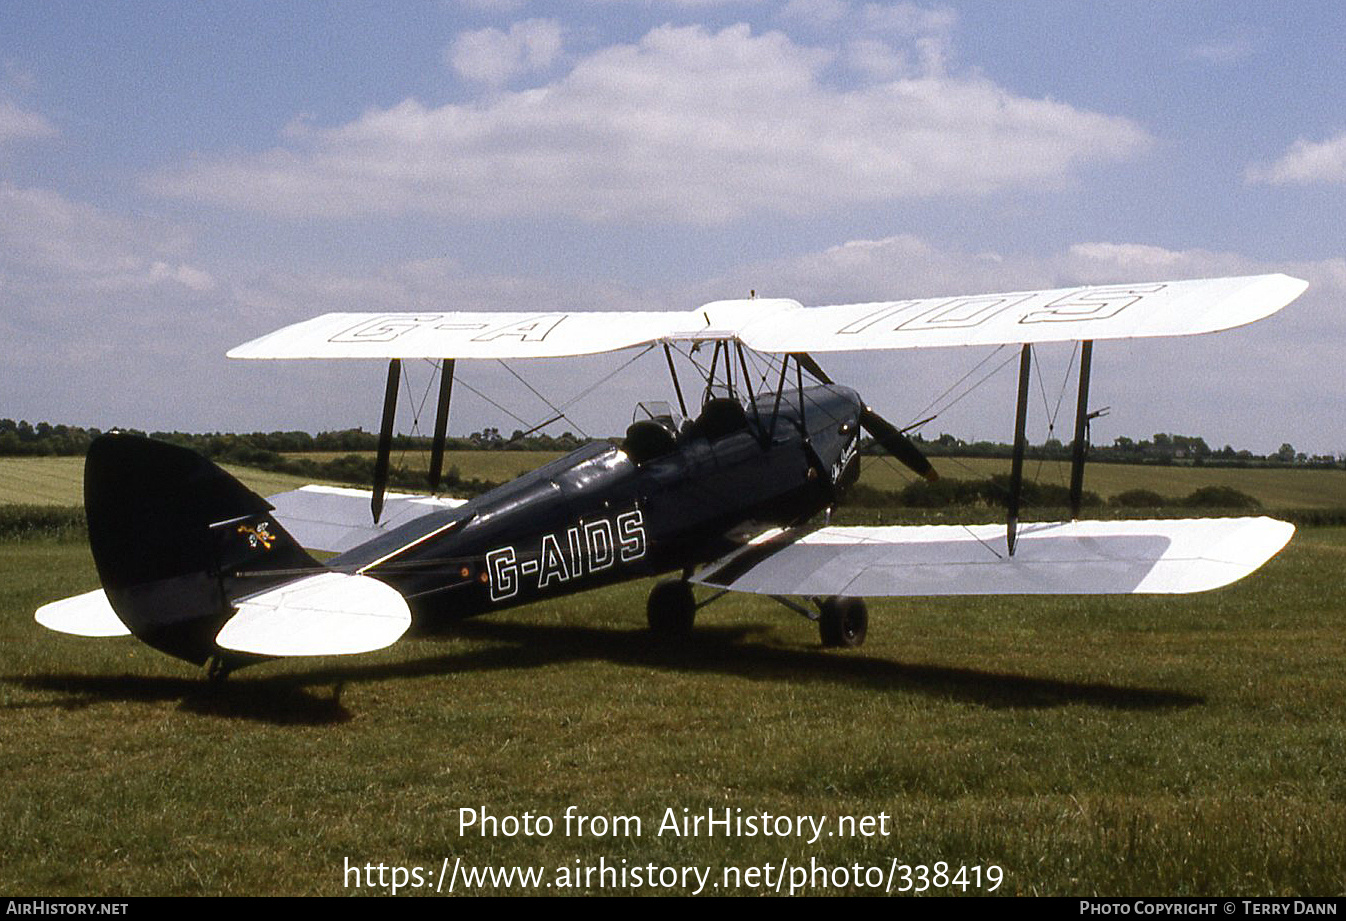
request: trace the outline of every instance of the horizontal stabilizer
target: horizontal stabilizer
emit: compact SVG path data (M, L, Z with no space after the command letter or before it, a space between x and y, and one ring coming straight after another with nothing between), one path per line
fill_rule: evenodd
M273 514L287 532L305 549L338 553L344 552L427 514L461 506L466 500L393 493L386 494L382 516L377 524L373 523L370 508L371 491L348 488L310 485L268 497L267 501L274 506Z
M395 589L371 577L330 572L301 578L236 601L237 612L218 633L216 642L221 648L267 656L300 656L357 654L384 648L399 639L411 624L411 614L405 601Z
M939 595L1187 593L1215 589L1248 575L1281 549L1293 535L1294 526L1268 517L1173 520L1087 521L1021 524L1013 557L1007 553L1005 525L955 526L827 527L811 531L800 529L770 533L702 570L691 580L705 585L759 594L818 596L935 596Z
M102 588L46 604L37 609L35 616L36 621L43 626L57 632L89 637L109 637L130 635L131 631L119 620Z

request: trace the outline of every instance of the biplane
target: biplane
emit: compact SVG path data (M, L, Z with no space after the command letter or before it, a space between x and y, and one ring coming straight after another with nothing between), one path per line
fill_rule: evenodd
M690 311L589 312L584 311L332 313L280 329L229 351L237 359L364 359L389 363L373 491L307 487L264 500L194 451L115 432L95 440L86 457L85 494L89 539L102 589L42 606L35 618L55 631L94 636L132 634L150 646L223 675L242 664L274 657L356 654L389 646L415 624L427 626L624 581L662 575L647 598L648 627L663 638L692 631L696 610L729 591L763 594L818 622L824 645L858 646L868 631L865 597L1000 594L1184 593L1214 589L1250 574L1287 544L1294 527L1266 517L1105 521L1080 519L1092 349L1096 341L1213 332L1261 320L1293 301L1308 285L1282 274L806 307L790 299L721 300ZM620 442L594 442L467 502L387 492L401 362L421 358L437 363L441 375L430 463L430 492L439 487L456 361L561 358L637 348L663 351L677 404L643 405ZM831 526L831 512L858 477L861 432L922 478L938 476L915 442L824 371L818 354L981 345L1021 347L1007 518L1001 525ZM1069 521L1020 521L1032 344L1080 342ZM684 387L672 355L698 355L699 392ZM750 374L748 355L767 361L768 373Z

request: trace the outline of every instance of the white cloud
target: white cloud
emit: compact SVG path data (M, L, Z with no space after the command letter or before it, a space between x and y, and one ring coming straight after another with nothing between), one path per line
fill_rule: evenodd
M698 27L657 27L636 44L606 47L578 61L568 74L541 88L495 94L477 103L431 108L411 98L388 109L375 109L342 126L293 132L285 145L257 154L206 160L152 177L151 188L166 195L294 217L422 213L466 217L566 215L589 220L663 220L714 225L758 213L802 214L917 196L976 195L1012 187L1060 184L1081 164L1130 158L1149 146L1149 134L1128 119L1084 111L1057 101L1021 97L976 75L882 80L851 88L834 88L821 78L836 56L831 50L798 45L779 32L754 35L745 24L714 32Z
M1079 243L1071 246L1068 251L1072 257L1077 257L1086 264L1115 266L1120 269L1148 270L1152 268L1166 268L1176 266L1184 260L1184 254L1156 246L1144 244L1093 243Z
M202 429L216 403L224 350L237 341L227 291L209 272L194 264L192 242L179 229L149 219L125 217L70 199L55 192L0 183L0 331L12 345L0 367L0 392L5 392L8 415L106 427L112 424L145 426L180 425L194 413Z
M215 285L210 275L181 261L187 243L179 232L147 222L127 220L45 189L20 187L0 181L0 267L10 287L46 288L54 284L67 290L77 288L87 291L143 289L168 284L198 291L208 290Z
M850 42L846 49L846 63L855 71L875 81L893 80L910 75L914 69L907 53L903 50L894 48L887 42L880 39L862 38Z
M461 77L493 86L501 86L520 76L545 70L555 62L562 49L562 28L554 20L530 19L512 24L507 32L492 27L461 34L445 53L445 59Z
M56 127L42 115L26 111L6 100L0 99L0 144L16 140L43 139L55 137L58 133Z
M1346 131L1328 140L1320 142L1312 142L1302 139L1297 140L1283 156L1268 166L1250 166L1246 174L1249 181L1278 185L1315 183L1319 182L1336 183L1346 182Z

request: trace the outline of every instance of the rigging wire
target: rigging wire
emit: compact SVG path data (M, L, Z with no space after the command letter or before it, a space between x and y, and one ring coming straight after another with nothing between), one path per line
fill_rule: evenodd
M1050 440L1054 433L1062 402L1069 383L1071 371L1074 367L1076 357L1079 351L1080 343L1076 341L1064 374L1054 410L1048 406L1045 388L1045 384L1039 370L1039 382L1043 397L1044 407L1048 411L1049 421L1047 439ZM1047 459L1044 451L1043 455L1039 458L1037 468L1034 475L1034 481L1040 481L1041 473ZM1058 480L1064 480L1061 464L1058 459L1056 466ZM1035 365L1040 368L1040 363L1035 361Z
M400 366L401 379L403 385L401 389L412 417L411 427L408 440L404 440L397 461L396 470L398 474L405 474L407 467L406 462L411 443L410 439L420 434L419 421L435 379L433 372L429 377L425 390L418 404L412 394L410 378L406 361L401 361ZM437 367L437 363L429 359L424 359L431 365Z
M939 403L966 380L974 374L997 354L1006 347L1002 344L994 349L942 393L927 404L924 408L913 415L913 420L924 418ZM952 401L947 405L940 408L933 416L938 416L961 400L965 396L976 388L1005 364L1002 364L988 375L969 388L967 392Z
M561 404L560 410L565 409L587 396L595 390L612 379L655 347L655 344L650 344L616 369L594 383L567 401Z
M521 417L511 411L464 380L461 375L455 378L455 386L460 385L483 400L506 414L524 426L528 426L530 423Z
M566 419L587 439L592 438L565 411L628 368L632 364L655 347L651 343L618 367L558 406L552 403L543 396L516 372L502 361L500 364L525 386L542 400L556 415L539 424L531 423L472 385L460 375L455 380L455 385L459 384L470 392L524 426L525 431L531 432L560 419Z
M590 437L576 421L567 417L563 411L545 397L502 359L497 359L497 363L502 367L555 413L560 418L564 418L574 426L587 441Z

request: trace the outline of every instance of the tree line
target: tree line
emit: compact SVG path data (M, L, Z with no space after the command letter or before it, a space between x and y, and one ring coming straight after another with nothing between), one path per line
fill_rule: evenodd
M1290 466L1316 468L1346 468L1346 451L1331 455L1311 455L1298 451L1289 443L1283 443L1277 451L1263 456L1227 445L1214 450L1199 436L1159 433L1148 439L1135 440L1128 437L1118 437L1110 444L1089 444L1087 457L1090 463L1107 463L1242 467ZM929 456L1008 458L1013 454L1013 445L984 441L968 442L946 433L928 440L915 433L911 438ZM1073 446L1054 437L1040 444L1027 446L1026 455L1034 459L1070 461ZM882 454L880 446L868 443L861 447L865 453Z
M360 452L375 451L378 435L358 428L312 434L301 431L200 434L158 431L147 433L139 429L115 427L109 429L153 438L186 447L213 459L237 460L243 456L260 452L283 454L318 452ZM103 433L101 429L0 419L0 456L83 456L93 440ZM464 437L448 437L446 443L447 450L571 451L586 441L569 432L556 436L538 434L526 435L520 429L507 436L495 428L489 427ZM395 435L392 443L397 450L429 450L431 439L427 436Z
M1264 456L1228 445L1214 450L1199 436L1159 433L1148 439L1117 438L1110 444L1090 444L1087 457L1091 463L1113 463L1204 466L1346 468L1346 451L1333 455L1309 455L1284 442L1278 450ZM177 432L150 432L150 437L187 447L212 458L247 464L246 456L261 459L260 451L277 455L316 452L367 452L376 450L378 434L354 428L313 434L301 431L196 434ZM91 441L102 433L100 429L0 419L0 456L84 456ZM555 436L514 431L508 435L492 426L466 436L446 439L447 450L571 451L587 440L568 432ZM1010 444L985 441L966 441L946 433L930 440L913 433L912 439L929 456L1009 458L1013 450ZM1042 443L1028 446L1027 455L1032 459L1070 460L1071 444L1051 437ZM394 446L397 450L430 450L429 436L395 435ZM862 454L881 454L884 450L868 438L861 443ZM133 429L119 430L143 435L147 433Z

